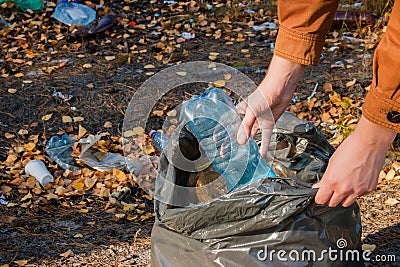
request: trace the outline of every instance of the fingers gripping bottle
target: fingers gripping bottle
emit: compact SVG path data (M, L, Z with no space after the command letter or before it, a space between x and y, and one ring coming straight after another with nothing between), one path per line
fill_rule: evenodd
M185 103L183 114L185 120L189 128L198 140L200 145L213 165L216 171L222 175L226 182L230 191L242 185L247 184L259 179L276 176L275 174L262 158L258 151L258 146L251 136L245 145L237 144L236 137L241 122L241 118L237 111L235 106L227 94L222 90L214 87L210 87L201 95L193 97Z

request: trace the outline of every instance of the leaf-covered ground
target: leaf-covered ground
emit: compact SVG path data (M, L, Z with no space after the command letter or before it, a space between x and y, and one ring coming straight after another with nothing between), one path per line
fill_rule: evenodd
M101 153L122 153L122 123L125 111L136 89L153 74L170 66L196 60L216 61L238 68L259 84L272 55L273 44L277 31L276 7L268 1L242 2L218 1L214 2L190 1L169 4L165 1L132 1L118 2L85 2L97 10L98 19L111 14L115 17L115 25L106 31L84 37L76 37L76 28L63 25L51 17L57 3L49 1L43 12L22 12L9 4L2 4L0 14L11 26L0 29L1 54L0 123L0 265L9 266L143 266L149 264L150 233L153 220L152 198L135 184L135 176L123 170L115 169L105 172L96 171L75 160L75 164L84 168L76 172L64 171L44 153L44 146L52 136L66 134L77 140L90 135L102 134L101 140L93 147ZM288 109L302 119L314 122L328 137L332 145L337 146L354 128L361 114L362 101L370 85L373 51L385 28L385 20L376 20L373 25L363 25L359 27L337 23L328 35L320 65L308 69ZM396 255L399 264L399 234L400 170L398 141L396 140L390 150L376 191L359 199L363 220L363 240L374 249L374 255ZM172 91L161 99L149 119L149 128L159 128L168 111L185 99L206 88L185 86ZM24 167L31 159L42 159L55 178L55 182L43 188L36 180L25 173ZM72 149L72 158L78 159L82 146L76 143ZM373 265L394 266L392 262ZM387 10L380 8L379 14L384 15ZM147 139L143 145L150 147Z

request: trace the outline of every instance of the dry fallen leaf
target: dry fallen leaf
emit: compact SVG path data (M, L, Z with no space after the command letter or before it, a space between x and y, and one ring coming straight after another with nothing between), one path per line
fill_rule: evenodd
M396 200L398 199L392 198L388 198L385 202L386 205L393 206L399 203L400 203L400 201Z
M4 135L7 139L11 139L15 137L15 135L10 133L5 133Z
M376 249L376 245L374 244L362 244L362 250L366 250L373 251Z
M226 83L225 80L219 80L214 82L214 86L219 87L224 87Z
M155 68L155 66L151 64L148 64L143 67L146 69L151 69Z
M30 261L25 259L23 260L12 261L15 263L19 266L24 266Z
M18 73L14 75L15 77L20 78L18 77L22 77L25 75L22 73Z
M17 91L17 89L8 89L8 92L12 94L16 93Z
M395 175L395 170L393 169L391 169L386 175L385 179L388 181L394 180L393 179Z
M72 122L72 118L69 116L62 116L62 122L64 123L68 123Z
M187 72L176 72L177 75L182 76L186 76L187 74Z
M225 81L226 80L230 80L232 76L230 73L225 73L224 76Z
M48 114L42 117L42 121L46 121L50 120L53 114L51 113L49 114Z
M356 82L356 78L353 79L353 80L346 83L346 87L350 87L354 85Z
M106 121L103 126L105 128L112 128L112 123L108 121Z
M83 235L80 233L76 234L73 236L76 238L83 238Z
M82 117L73 117L73 122L79 122L84 121L84 118Z
M74 255L73 251L71 250L69 250L59 255L62 257L67 258Z
M115 59L117 57L113 56L107 56L104 58L108 61L111 61Z
M83 65L83 68L88 68L86 69L91 68L92 68L92 65L89 63L87 63Z

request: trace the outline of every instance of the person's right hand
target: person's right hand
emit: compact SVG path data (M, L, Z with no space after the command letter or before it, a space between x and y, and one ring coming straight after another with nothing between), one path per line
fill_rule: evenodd
M268 149L270 140L275 122L282 114L286 109L293 96L294 91L305 70L306 66L275 56L273 56L266 76L258 87L248 98L237 105L237 108L240 114L244 115L243 121L238 131L237 138L238 144L245 144L249 138L250 135L254 135L259 128L262 132L262 139L260 151L261 155L265 156Z

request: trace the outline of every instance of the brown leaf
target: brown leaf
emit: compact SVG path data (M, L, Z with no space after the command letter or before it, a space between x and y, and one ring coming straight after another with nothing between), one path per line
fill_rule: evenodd
M393 206L399 203L400 203L400 201L395 198L388 198L385 202L386 205Z
M356 82L357 81L355 77L353 80L346 83L346 87L350 87L354 85Z
M62 116L62 119L63 123L68 123L72 122L72 118L69 116Z
M42 117L42 121L47 121L51 118L53 114L51 113L52 114L48 114Z
M394 180L393 179L395 175L395 170L393 169L391 169L386 175L385 179L388 181Z
M74 255L73 251L71 250L69 250L59 255L62 257L67 258Z
M221 88L219 87L224 87L226 83L225 80L219 80L214 82L214 86Z
M91 189L96 183L97 182L97 178L85 178L85 182L84 183L87 190Z
M12 190L12 188L8 186L4 185L2 186L1 187L1 191L5 193L11 192Z
M108 121L105 122L103 127L106 128L112 128L112 123Z
M25 259L23 260L12 261L15 263L19 266L24 266L30 261Z
M23 197L20 201L23 202L27 200L32 198L32 194L29 192L28 194Z

